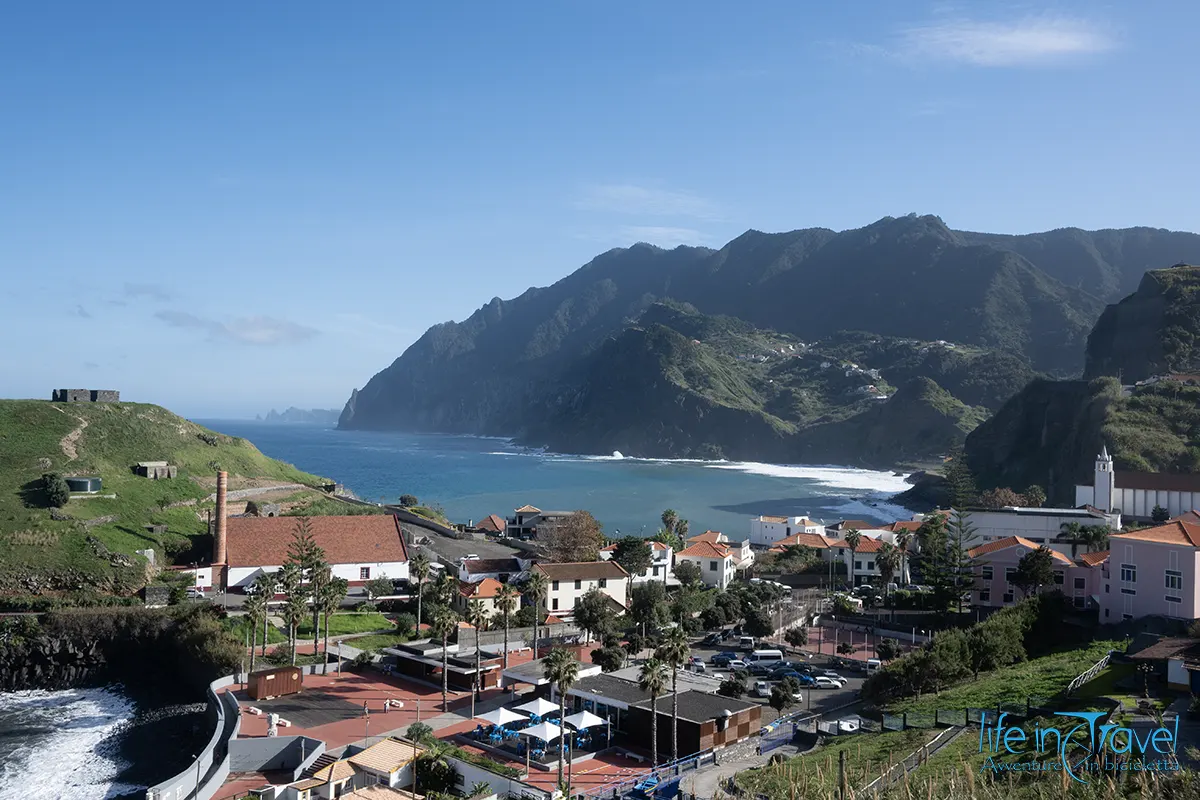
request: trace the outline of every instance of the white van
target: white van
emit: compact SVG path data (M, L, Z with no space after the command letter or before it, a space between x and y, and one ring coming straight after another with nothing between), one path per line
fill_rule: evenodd
M755 646L755 641L753 637L748 636L744 636L739 638L739 649L748 650L753 650Z
M776 661L782 661L784 657L782 650L772 649L765 649L763 650L755 650L746 659L748 663Z
M877 672L882 669L882 664L881 660L872 658L866 661L866 670L868 674L871 674Z

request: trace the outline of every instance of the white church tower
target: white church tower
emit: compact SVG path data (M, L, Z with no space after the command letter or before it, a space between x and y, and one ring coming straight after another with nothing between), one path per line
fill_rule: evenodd
M1094 478L1094 499L1092 505L1104 511L1112 511L1115 492L1115 474L1113 461L1105 445L1095 463Z

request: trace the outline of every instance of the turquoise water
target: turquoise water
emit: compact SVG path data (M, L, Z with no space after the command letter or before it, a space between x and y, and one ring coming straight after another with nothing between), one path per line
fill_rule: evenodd
M691 523L691 531L721 530L734 539L746 538L749 518L758 515L808 515L833 521L844 517L888 523L911 514L886 502L888 497L909 487L893 473L825 466L793 466L735 462L636 459L542 453L513 446L506 440L450 435L341 431L306 425L271 425L251 421L197 420L209 428L253 441L265 454L342 483L366 500L394 502L403 493L415 494L423 503L439 503L453 521L478 520L492 513L505 517L525 503L552 510L587 509L601 522L607 535L651 534L657 529L662 509L673 508Z

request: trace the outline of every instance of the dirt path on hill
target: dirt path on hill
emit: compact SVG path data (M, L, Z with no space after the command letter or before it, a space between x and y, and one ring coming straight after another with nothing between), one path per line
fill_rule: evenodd
M64 436L60 442L60 446L64 454L72 461L77 459L77 450L76 446L88 423L84 418L75 417L80 422L80 426Z

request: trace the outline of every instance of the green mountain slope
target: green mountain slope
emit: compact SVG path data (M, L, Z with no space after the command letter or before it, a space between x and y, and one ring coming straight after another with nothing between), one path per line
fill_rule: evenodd
M1147 273L1135 293L1106 309L1088 339L1087 365L1089 381L1034 381L969 436L966 443L967 460L983 486L1024 487L1033 484L1046 485L1051 499L1061 503L1074 503L1074 484L1091 482L1094 457L1106 445L1120 470L1200 472L1200 389L1170 380L1138 387L1131 384L1168 372L1194 372L1200 368L1200 268L1182 266Z
M216 470L227 470L234 490L261 480L318 486L326 481L265 456L245 440L217 434L154 405L130 403L65 404L31 400L0 400L0 551L0 592L19 593L92 588L126 594L145 581L145 562L133 552L153 547L162 562L210 552L211 543L202 514L213 506L204 499L214 491ZM54 514L70 518L53 520L40 487L40 476L49 470L69 475L99 475L103 481L101 496L76 497ZM139 461L165 460L179 467L177 479L152 481L135 475L131 468ZM167 525L167 533L155 536L145 528L151 524Z

